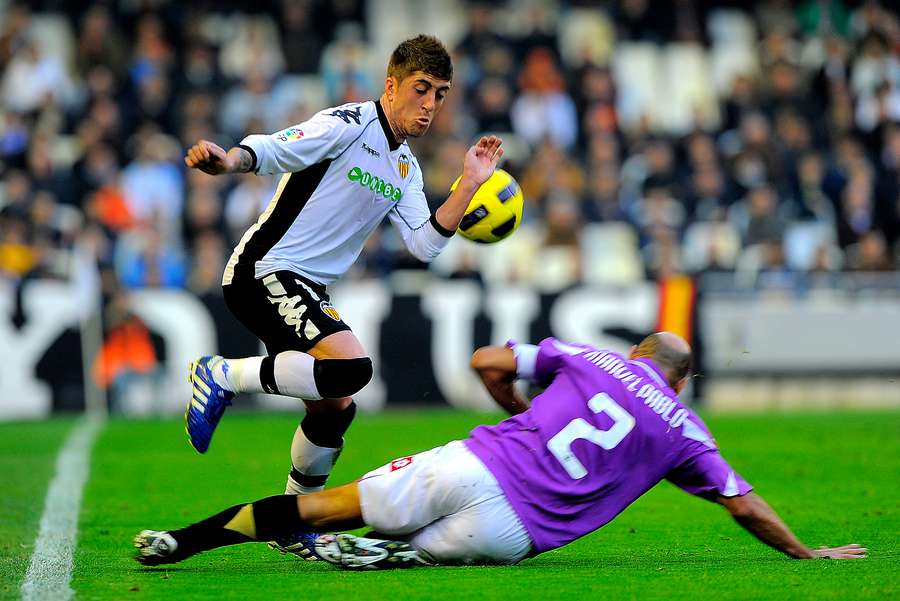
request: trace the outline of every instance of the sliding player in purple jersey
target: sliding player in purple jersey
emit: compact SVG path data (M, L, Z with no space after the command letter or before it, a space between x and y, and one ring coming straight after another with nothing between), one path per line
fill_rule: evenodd
M151 565L177 562L199 552L241 542L274 540L306 531L319 557L347 568L400 567L419 564L512 563L564 545L605 525L664 478L690 493L723 505L739 524L767 544L793 558L863 558L867 550L856 545L811 550L801 542L744 479L727 464L703 421L676 398L688 380L692 358L689 344L673 334L662 332L647 337L627 358L610 351L546 338L540 345L517 344L479 349L471 361L490 393L513 417L493 426L478 426L467 439L393 461L348 485L304 496L281 495L235 506L196 524L174 531L142 531L135 539L139 561ZM519 378L547 388L529 403L512 384ZM366 536L316 534L356 528L366 524L379 534Z

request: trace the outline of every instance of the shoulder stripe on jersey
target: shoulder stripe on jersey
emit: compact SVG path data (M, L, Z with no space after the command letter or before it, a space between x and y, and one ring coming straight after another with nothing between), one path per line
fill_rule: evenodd
M255 265L287 232L319 185L332 162L332 159L326 159L301 171L287 174L282 179L276 192L265 211L254 226L247 230L228 263L223 279L223 285L230 284L235 276L255 278ZM288 201L280 202L286 196Z
M284 174L281 178L275 192L269 202L265 210L254 224L245 232L240 241L234 250L226 265L223 275L222 284L227 285L231 284L234 277L235 267L243 253L246 245L259 228L269 219L277 204L289 179L291 174Z
M331 160L336 160L342 156L346 151L352 147L354 143L360 139L371 124L378 119L373 118L373 119L366 123L359 135L355 138L337 155Z

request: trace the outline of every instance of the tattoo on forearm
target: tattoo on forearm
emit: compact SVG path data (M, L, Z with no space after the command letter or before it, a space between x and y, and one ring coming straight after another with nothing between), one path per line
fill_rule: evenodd
M247 151L242 148L238 148L239 157L238 171L244 173L248 172L252 169L253 165L253 157Z

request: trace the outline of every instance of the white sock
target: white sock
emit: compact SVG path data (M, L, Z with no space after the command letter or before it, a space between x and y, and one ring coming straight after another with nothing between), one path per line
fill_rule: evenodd
M315 478L329 475L342 449L338 448L321 447L310 442L299 425L295 432L291 448L292 463L294 471L299 473L300 477L306 476ZM314 485L304 484L296 481L292 473L287 479L285 494L307 494L324 490L324 478L320 478L323 483Z
M260 367L263 357L258 356L245 358L224 359L215 363L211 368L213 378L217 384L237 393L244 392L264 392L260 380Z
M315 384L313 367L315 360L311 355L297 351L285 351L276 355L274 362L274 375L276 384L281 395L310 400L319 400L323 397L319 393ZM263 356L235 359L226 359L216 362L211 368L215 382L233 392L256 393L266 392L260 380L260 368Z

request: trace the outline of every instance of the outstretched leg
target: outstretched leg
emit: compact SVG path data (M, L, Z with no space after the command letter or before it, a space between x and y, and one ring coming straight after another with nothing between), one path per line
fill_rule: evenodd
M157 565L179 562L195 554L221 547L249 542L263 542L270 541L294 532L303 532L314 538L319 532L359 528L364 525L360 507L358 486L355 482L340 487L308 495L277 495L250 503L235 505L206 519L181 529L166 531L144 530L135 537L134 542L138 550L137 560L146 565Z

